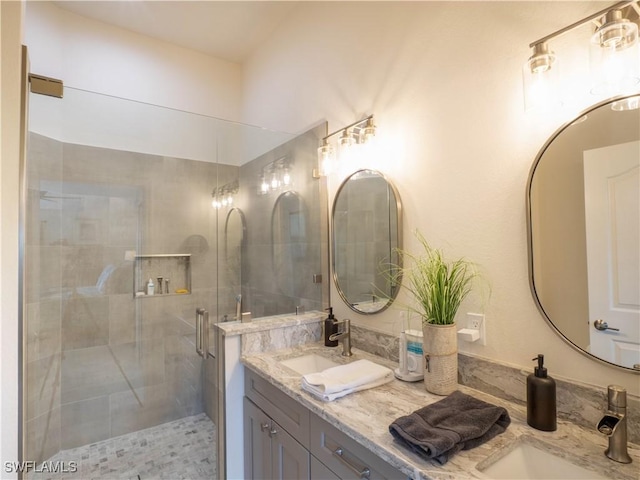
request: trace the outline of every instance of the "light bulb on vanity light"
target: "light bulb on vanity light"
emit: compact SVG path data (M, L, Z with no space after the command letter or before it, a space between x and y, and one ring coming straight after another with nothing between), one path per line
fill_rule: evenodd
M367 122L361 133L362 137L362 143L368 143L373 141L376 133L376 127L373 120L373 117L370 117Z
M638 26L622 16L621 10L612 10L606 13L603 23L595 32L591 38L590 47L590 58L592 81L591 94L607 96L631 92L640 87L640 43L638 39Z
M533 45L533 53L525 63L523 67L523 81L525 108L526 111L533 110L546 112L561 105L561 99L559 83L559 64L554 52L550 51L546 42L543 42Z
M332 173L335 167L335 154L332 146L329 142L326 136L322 141L322 145L318 149L318 162L319 174L322 176L326 176Z
M280 182L277 177L277 174L274 172L271 179L270 186L271 189L274 190L278 189L280 185Z
M348 128L345 128L342 133L338 141L339 162L342 167L349 168L348 164L354 161L357 153L357 143L356 138L352 130Z

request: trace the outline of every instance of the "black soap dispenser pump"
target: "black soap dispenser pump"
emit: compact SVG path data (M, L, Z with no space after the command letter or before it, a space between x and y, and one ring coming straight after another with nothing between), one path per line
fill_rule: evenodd
M334 308L330 307L326 309L329 313L328 317L324 321L324 345L328 347L334 347L338 345L338 340L330 340L329 337L338 331L337 325L335 322L335 318L333 314L333 309Z
M538 366L534 368L534 373L527 376L527 423L532 427L542 431L554 431L557 429L556 414L556 385L554 379L548 376L547 370L544 366L544 354L538 354L536 358L532 359L538 361Z

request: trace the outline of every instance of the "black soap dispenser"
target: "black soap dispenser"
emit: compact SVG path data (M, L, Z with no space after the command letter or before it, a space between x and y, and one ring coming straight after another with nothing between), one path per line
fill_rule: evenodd
M556 416L556 385L554 379L548 376L547 369L543 366L544 360L544 355L538 353L538 356L532 360L538 360L538 366L534 368L534 373L527 376L527 423L532 427L542 431L555 431L557 427Z
M333 310L331 306L330 308L324 309L329 311L329 315L324 321L324 345L330 347L334 347L338 345L338 340L330 340L329 337L333 334L338 332L338 327L335 322L335 318L333 314Z

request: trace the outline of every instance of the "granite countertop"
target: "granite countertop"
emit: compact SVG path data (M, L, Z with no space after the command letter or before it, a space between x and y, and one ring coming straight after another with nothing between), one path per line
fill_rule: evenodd
M354 393L331 402L321 402L300 388L301 375L278 363L283 360L311 353L315 353L331 359L338 363L345 363L361 359L367 359L394 369L398 364L354 348L352 358L340 356L343 347L327 348L321 343L313 343L294 348L243 356L242 363L272 384L387 462L413 479L451 480L456 479L484 479L489 478L480 471L506 454L521 442L526 442L562 457L570 462L591 470L605 478L637 480L640 462L640 446L629 444L629 452L634 462L626 465L609 460L604 454L607 444L606 438L595 431L591 431L559 419L556 432L542 432L529 427L526 422L526 407L459 385L459 390L487 402L505 407L511 416L512 423L505 432L477 448L459 452L444 466L423 459L395 441L387 427L397 418L444 398L425 391L423 382L409 383L395 379L391 382L382 386Z
M247 334L255 332L266 331L276 328L280 328L297 325L314 324L319 322L326 315L322 312L316 310L304 313L298 315L294 314L283 314L256 318L246 322L234 321L216 323L215 325L225 337Z

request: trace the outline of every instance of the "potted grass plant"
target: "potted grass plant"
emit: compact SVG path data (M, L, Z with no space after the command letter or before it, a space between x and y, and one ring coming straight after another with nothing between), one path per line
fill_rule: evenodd
M396 282L410 294L411 302L405 306L422 319L423 341L423 349L425 360L424 379L426 391L440 395L448 395L457 389L457 332L455 317L462 302L471 291L477 272L474 265L465 259L447 260L441 251L430 246L422 234L416 230L416 236L422 248L419 253L411 253L403 250L399 251L403 259L403 267L395 266L393 272Z

